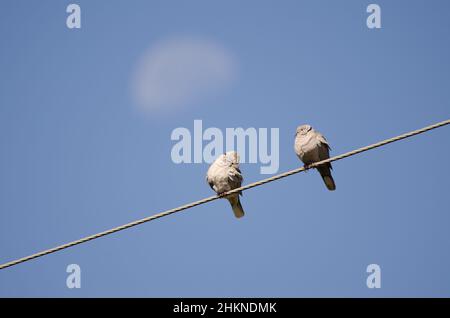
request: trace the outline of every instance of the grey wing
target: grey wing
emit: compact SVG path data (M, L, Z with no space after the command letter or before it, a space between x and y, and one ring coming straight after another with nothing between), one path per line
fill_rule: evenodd
M233 189L241 187L242 181L243 181L243 177L239 167L234 167L230 169L229 168L228 178L229 176L230 184L231 188ZM239 192L240 195L243 195L241 194L243 193Z
M243 178L241 173L239 169L240 168L230 168L228 172L228 176L229 180L233 182L233 184L239 184L239 187L242 182Z
M319 158L321 161L330 158L330 154L329 153L331 148L330 147L326 139L322 134L318 133L317 136L318 142L319 140L318 147L319 145L318 150ZM327 166L332 169L331 163L330 162Z
M240 179L239 186L237 187L241 187L243 179L242 173L240 169L239 168L238 166L236 169L239 173L240 177ZM243 192L241 191L238 193L242 196L243 196Z
M239 178L240 178L241 183L243 179L242 173L239 167L236 167L235 170L237 171L238 177Z
M324 147L328 149L328 151L332 149L331 148L328 143L328 142L324 136L320 133L317 133L316 137L319 143L320 144L326 146Z

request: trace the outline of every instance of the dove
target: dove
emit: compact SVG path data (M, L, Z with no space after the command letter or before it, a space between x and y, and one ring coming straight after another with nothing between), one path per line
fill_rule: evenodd
M219 195L221 195L226 192L240 187L243 179L239 166L239 155L234 151L230 151L221 155L212 163L207 172L206 179L212 189ZM240 202L239 195L243 194L240 192L231 194L225 197L230 203L235 216L238 218L244 217L244 211Z
M320 132L316 131L309 125L303 125L298 127L296 131L294 148L296 153L299 158L305 165L309 165L315 162L321 161L330 158L329 154L330 148L328 143L324 136ZM336 189L335 183L331 174L332 165L329 163L318 166L317 169L322 177L325 184L328 190L332 191Z

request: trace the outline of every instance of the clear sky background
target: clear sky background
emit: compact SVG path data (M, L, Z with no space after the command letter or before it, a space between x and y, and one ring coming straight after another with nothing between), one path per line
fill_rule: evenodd
M382 30L369 30L366 25L368 1L205 1L76 1L82 8L82 29L70 31L66 26L68 1L1 1L0 12L0 259L2 263L132 221L213 194L204 179L208 164L174 164L171 159L171 132L178 127L193 128L193 120L202 119L204 127L280 128L280 173L301 165L293 151L295 126L309 122L326 136L335 155L450 117L450 3L446 1L376 1L382 8ZM0 271L0 296L85 296L202 297L261 296L450 296L449 126L333 164L337 191L329 193L315 170L244 192L242 203L247 213L243 219L235 219L226 200L220 200L4 270ZM382 289L366 288L366 266L372 263L382 266ZM67 264L80 264L82 272L82 289L66 288ZM260 164L242 164L246 184L268 176L259 173Z

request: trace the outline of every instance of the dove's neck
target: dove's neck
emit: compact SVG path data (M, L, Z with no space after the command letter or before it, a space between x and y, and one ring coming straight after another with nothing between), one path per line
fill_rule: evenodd
M314 136L314 132L312 128L311 130L307 132L307 133L303 135L299 135L298 138L302 140L303 142L307 142Z

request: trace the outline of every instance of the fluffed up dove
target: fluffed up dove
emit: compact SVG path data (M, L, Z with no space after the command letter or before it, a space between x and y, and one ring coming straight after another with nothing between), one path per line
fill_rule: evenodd
M297 128L296 132L294 149L297 155L306 166L316 162L328 159L330 148L328 142L322 134L316 131L309 125L302 125ZM328 190L332 191L336 189L335 183L331 174L332 165L329 163L318 166L317 169L322 177Z
M243 179L239 166L239 155L234 151L230 151L221 155L212 163L207 172L206 180L214 191L219 195L221 195L226 192L240 187ZM237 218L240 218L244 216L244 211L240 202L239 195L243 194L240 192L231 194L225 197L230 203L234 213Z

